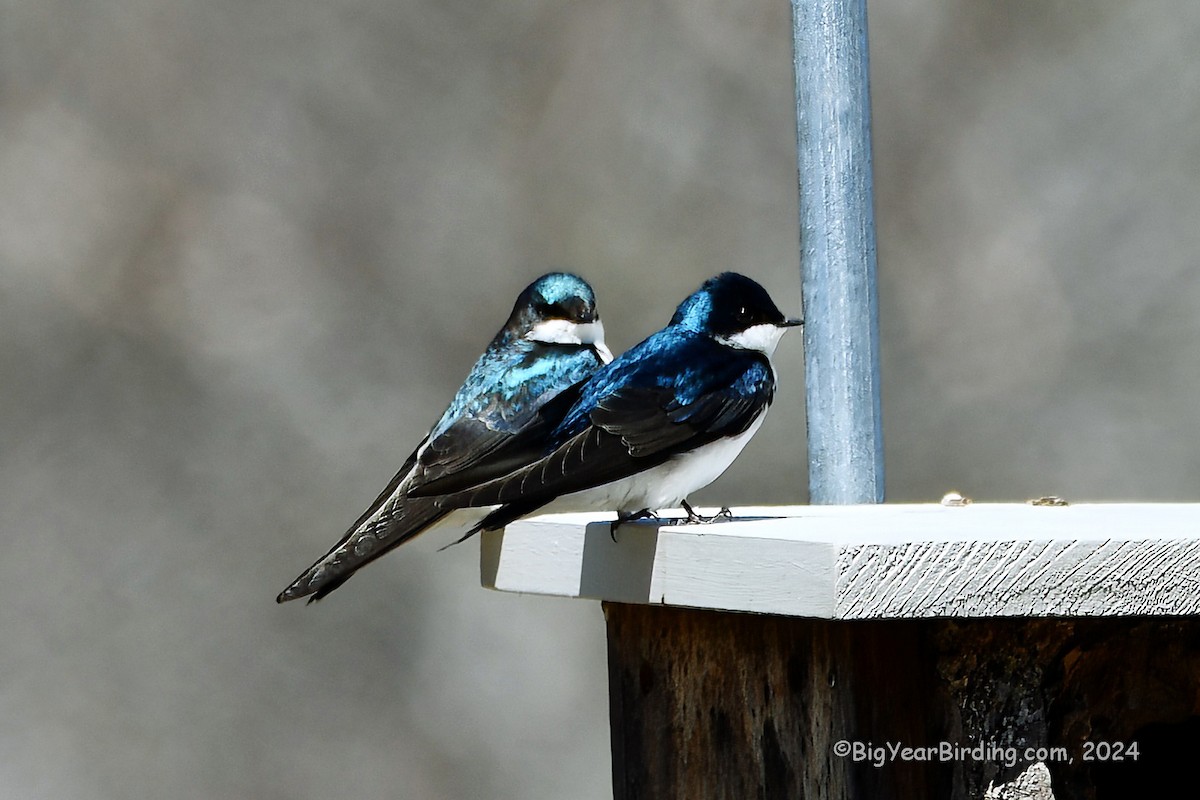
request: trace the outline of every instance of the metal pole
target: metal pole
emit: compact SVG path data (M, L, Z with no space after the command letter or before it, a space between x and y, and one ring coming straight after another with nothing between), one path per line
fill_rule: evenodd
M810 500L814 505L882 502L884 482L879 368L875 233L873 211L866 0L792 0L798 147L799 205L806 369Z

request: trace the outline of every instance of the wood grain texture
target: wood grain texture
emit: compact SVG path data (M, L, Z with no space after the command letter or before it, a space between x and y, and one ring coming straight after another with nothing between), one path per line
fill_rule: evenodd
M832 621L608 603L604 607L608 628L614 796L618 800L648 798L909 798L1071 800L1172 796L1169 787L1189 780L1200 738L1200 619L1005 619ZM839 740L920 747L988 745L988 755L926 760L887 759L882 765L835 754ZM1087 742L1141 743L1139 761L1087 760ZM1068 761L1027 756L1027 748L1063 748Z
M895 545L861 545L840 551L837 587L839 615L846 618L940 616L1018 616L1037 615L1092 616L1111 614L1140 615L1200 614L1200 540L1127 540L1090 538L1022 540L1015 537L1011 540L918 542Z
M714 798L937 797L948 787L948 772L939 764L905 763L886 770L835 755L835 742L880 735L907 742L924 741L933 734L928 722L939 703L925 682L933 675L932 656L912 624L845 623L607 603L603 605L608 626L614 797L620 800L643 798ZM926 665L924 669L894 670L897 663ZM871 695L857 693L856 686L871 685Z

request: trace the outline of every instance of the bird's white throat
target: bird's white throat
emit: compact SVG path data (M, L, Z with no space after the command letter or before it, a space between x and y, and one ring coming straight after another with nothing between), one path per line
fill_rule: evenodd
M719 343L740 349L757 351L769 356L773 354L782 336L788 328L766 323L752 326L740 332L727 336L715 337Z
M590 323L577 323L564 319L548 319L536 323L523 337L528 340L548 344L592 345L606 364L612 361L613 355L604 342L604 330L602 322L598 319Z

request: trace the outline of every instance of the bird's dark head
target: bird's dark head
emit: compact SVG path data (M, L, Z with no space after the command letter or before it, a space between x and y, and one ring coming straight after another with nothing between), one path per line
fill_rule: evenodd
M554 272L542 276L525 288L518 297L506 326L514 335L527 340L548 344L585 345L594 346L606 361L611 360L611 355L604 342L604 329L598 313L593 288L580 277L570 273Z
M770 355L787 328L802 324L802 320L786 318L762 286L746 276L732 272L725 272L708 280L695 292L680 304L671 321L671 325L710 335L721 343L741 349L751 349Z

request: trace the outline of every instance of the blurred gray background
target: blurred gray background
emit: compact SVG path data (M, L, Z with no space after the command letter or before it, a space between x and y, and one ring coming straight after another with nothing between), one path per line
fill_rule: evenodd
M319 605L275 606L274 595L342 534L436 418L526 282L554 266L575 269L595 285L614 351L661 327L678 301L708 276L732 267L762 281L786 310L799 311L790 13L788 3L337 0L326 2L3 0L0 4L0 516L6 556L0 560L0 795L17 798L609 798L605 633L598 604L497 594L478 588L477 542L437 554L435 536L388 556ZM951 2L874 3L870 10L889 500L929 501L954 488L980 500L1015 501L1051 492L1076 500L1195 500L1200 472L1200 321L1200 3ZM777 356L783 383L765 428L726 476L695 499L709 504L794 503L805 499L801 336L789 336Z

